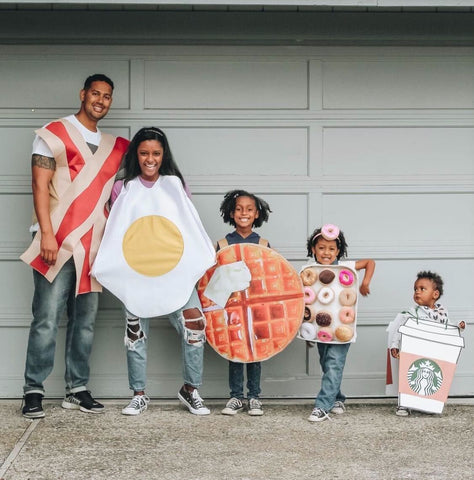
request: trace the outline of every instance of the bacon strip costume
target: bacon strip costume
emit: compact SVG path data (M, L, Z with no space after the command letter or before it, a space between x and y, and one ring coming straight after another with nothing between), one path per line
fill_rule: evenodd
M50 185L50 207L51 221L59 249L55 265L48 265L41 260L40 252L41 232L38 231L31 245L20 258L52 282L65 263L73 256L77 274L76 295L101 290L100 284L90 276L90 269L95 257L103 234L108 213L106 207L117 171L129 143L126 139L102 133L100 143L95 153L92 152L81 134L74 125L65 119L60 119L36 131L37 135L43 139L52 151L56 162L56 170Z

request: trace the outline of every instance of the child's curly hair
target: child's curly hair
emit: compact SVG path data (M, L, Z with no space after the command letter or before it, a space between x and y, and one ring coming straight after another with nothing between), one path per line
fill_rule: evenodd
M319 238L323 238L321 234L323 228L316 228L310 236L307 241L307 257L314 257L312 248L317 244ZM347 244L343 233L340 229L338 237L335 239L339 252L337 258L339 260L342 258L346 257L348 245Z
M429 271L420 271L417 275L417 280L423 279L427 279L431 281L434 285L434 289L438 291L439 292L439 296L438 298L442 296L443 294L443 287L444 283L441 277L441 276L436 273Z
M236 227L236 224L232 215L236 207L236 199L239 197L248 197L254 200L257 210L259 214L253 223L253 227L260 227L263 223L268 221L269 215L272 212L268 203L255 195L243 190L233 190L226 193L220 207L220 212L224 222Z

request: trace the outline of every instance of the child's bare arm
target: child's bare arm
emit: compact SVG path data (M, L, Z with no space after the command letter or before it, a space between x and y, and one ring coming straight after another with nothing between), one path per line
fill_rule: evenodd
M356 270L365 270L364 277L360 286L360 292L364 297L370 293L370 282L372 278L375 268L375 261L371 259L364 259L356 261L355 266Z

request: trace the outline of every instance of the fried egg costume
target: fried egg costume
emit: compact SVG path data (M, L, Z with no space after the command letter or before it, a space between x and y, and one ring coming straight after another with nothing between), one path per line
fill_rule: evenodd
M215 262L215 250L203 226L196 210L186 193L179 178L175 176L160 176L151 189L144 186L137 177L124 185L111 210L102 241L91 274L106 288L122 301L128 311L139 317L153 317L168 314L177 310L187 303L196 283Z

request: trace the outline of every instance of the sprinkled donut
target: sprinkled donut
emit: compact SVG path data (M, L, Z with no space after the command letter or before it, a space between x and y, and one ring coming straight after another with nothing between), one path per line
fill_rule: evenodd
M333 339L333 333L331 328L322 328L318 331L317 336L318 340L322 342L331 342Z
M335 277L335 273L332 271L328 269L324 269L326 270L322 270L319 274L319 280L321 283L326 285L331 283L334 279Z
M330 325L332 321L332 317L330 313L322 311L322 312L317 313L315 319L317 324L321 327L326 327Z
M339 299L339 301L342 306L351 306L355 304L357 297L357 296L356 292L352 289L345 289L340 292Z
M327 304L331 303L334 299L335 295L334 291L331 288L327 287L323 287L319 292L317 297L319 302L322 304Z
M344 269L340 271L339 276L339 282L344 286L348 286L352 285L354 281L354 277L353 273L348 270Z
M331 241L332 240L336 240L338 237L340 232L339 228L335 225L331 224L326 224L322 227L321 232L322 236L327 240Z
M338 327L335 332L335 335L338 340L342 342L347 342L352 339L353 335L353 331L352 328L346 325L345 325Z
M304 321L307 322L311 322L315 320L316 316L316 311L314 306L312 305L305 305L304 314Z
M316 292L310 287L304 287L304 300L305 304L313 304L316 299Z
M301 279L304 286L310 286L314 284L318 279L318 275L316 270L310 267L309 268L305 268L300 274Z
M346 324L353 323L355 319L355 313L353 309L349 307L342 307L339 314L339 319L342 323Z
M314 340L316 337L316 328L314 324L310 323L304 322L301 326L299 331L302 338L306 340Z

